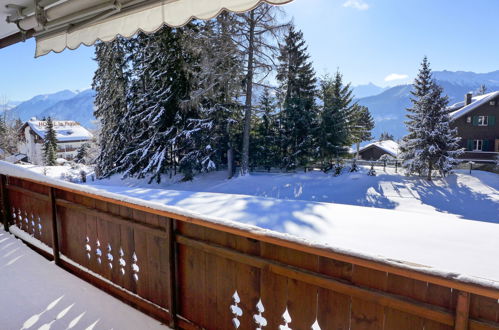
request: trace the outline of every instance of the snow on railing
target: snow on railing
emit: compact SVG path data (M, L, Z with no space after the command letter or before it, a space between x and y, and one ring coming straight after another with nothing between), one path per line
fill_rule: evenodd
M499 326L495 315L499 315L499 288L492 282L462 277L415 265L358 254L317 244L260 228L195 214L187 211L105 192L83 186L51 179L11 165L0 163L0 188L2 204L2 220L6 228L42 253L55 259L56 264L140 309L166 322L172 327L218 329L238 328L297 329L321 329L362 327L392 329L423 329L428 322L437 323L446 328L465 329L469 326L491 329Z

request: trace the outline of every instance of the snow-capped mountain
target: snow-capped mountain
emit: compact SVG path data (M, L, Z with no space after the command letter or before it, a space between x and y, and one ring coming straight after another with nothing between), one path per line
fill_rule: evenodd
M377 95L389 88L384 88L376 85L370 82L368 84L355 86L351 89L353 89L353 94L356 100L357 99Z
M78 122L85 127L90 128L95 128L95 119L93 115L94 109L95 90L89 89L76 94L74 97L56 103L39 114L38 116L42 118L45 117L51 117L60 120L73 120Z
M410 97L411 85L400 85L388 89L377 95L362 98L358 100L359 104L364 105L368 107L375 120L376 124L373 134L376 139L383 132L388 132L399 138L406 134L406 129L404 123L407 113L406 108L411 107ZM487 73L478 73L458 71L459 72L445 71L434 71L433 76L444 89L444 93L448 95L449 99L449 104L453 104L463 100L466 93L477 91L481 84L486 86L488 91L494 91L499 90L499 71Z
M13 108L9 111L8 116L13 119L19 118L24 121L36 116L37 116L46 109L59 102L63 100L69 99L75 96L77 94L75 92L68 90L64 90L52 94L48 94L40 95L34 97L26 101L22 102Z
M90 128L95 127L93 112L93 104L95 92L91 89L80 92L74 92L69 90L65 90L55 93L36 96L27 101L22 102L7 112L7 116L12 119L20 118L22 121L26 121L33 117L41 118L50 116L57 120L73 120L77 121L85 127Z

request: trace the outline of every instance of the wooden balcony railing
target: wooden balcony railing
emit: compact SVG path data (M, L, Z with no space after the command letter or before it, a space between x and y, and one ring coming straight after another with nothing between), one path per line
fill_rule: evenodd
M198 219L112 198L95 195L65 184L43 183L37 180L1 175L2 216L5 226L47 257L55 259L56 264L137 308L163 321L174 328L191 329L394 329L473 329L478 330L499 329L499 289L482 285L439 276L423 270L415 270L402 264L387 263L298 243L282 236L247 230L241 227Z

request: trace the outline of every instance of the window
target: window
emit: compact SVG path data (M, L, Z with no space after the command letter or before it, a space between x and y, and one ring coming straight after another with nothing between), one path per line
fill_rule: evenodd
M491 106L495 106L496 105L496 101L495 100L491 100L493 101L489 101L491 102L489 103Z
M478 126L488 126L488 116L478 116Z
M466 119L467 124L468 123L471 123L472 121L471 115L470 117L469 115Z
M473 140L473 150L476 151L482 151L483 147L483 140Z

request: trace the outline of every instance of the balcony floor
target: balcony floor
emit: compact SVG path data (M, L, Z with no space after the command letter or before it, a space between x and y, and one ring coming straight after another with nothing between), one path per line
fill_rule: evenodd
M66 329L134 329L170 329L155 320L136 310L60 268L56 266L29 248L0 227L0 329L41 329L45 330Z

